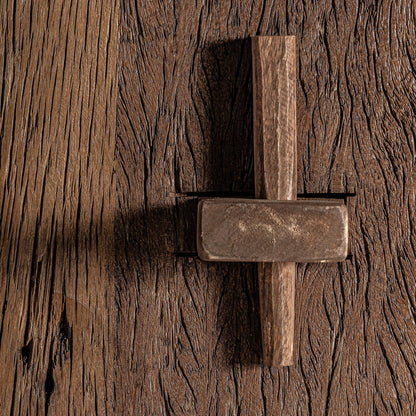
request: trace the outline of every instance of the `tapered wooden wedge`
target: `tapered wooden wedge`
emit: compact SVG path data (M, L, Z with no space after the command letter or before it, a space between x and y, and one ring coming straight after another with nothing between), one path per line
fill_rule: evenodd
M275 37L262 37L252 38L253 94L255 182L255 197L274 200L295 200L297 193L297 173L296 148L297 140L296 117L296 40L295 36ZM295 281L296 267L294 262L280 262L278 263L261 263L258 268L263 352L263 363L270 366L289 365L293 363Z

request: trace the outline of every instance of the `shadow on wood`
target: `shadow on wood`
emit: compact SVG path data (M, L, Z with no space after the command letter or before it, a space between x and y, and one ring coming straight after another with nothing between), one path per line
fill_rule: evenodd
M147 374L165 368L170 374L175 375L174 366L181 364L191 368L193 374L210 368L212 362L216 362L218 367L239 364L259 364L261 354L261 340L258 298L258 286L254 266L245 264L207 264L194 257L186 257L178 253L196 252L196 207L198 192L254 192L253 161L251 63L250 41L246 39L233 42L208 44L196 52L195 82L192 97L196 109L192 115L195 119L184 133L170 137L167 149L175 154L173 189L165 189L173 180L161 166L155 165L151 174L143 167L152 148L137 146L133 140L119 144L129 149L132 143L134 158L120 161L120 171L126 167L121 164L127 163L132 173L140 165L140 174L130 176L118 188L122 199L125 186L128 191L115 220L115 250L116 302L118 306L117 353L120 358L120 381L124 379L123 367L136 363L137 368L132 370L132 375L145 369ZM165 114L175 114L175 101L166 103ZM193 198L169 196L169 191L181 196L196 191ZM133 119L133 125L137 125L133 137L140 134L140 125ZM162 91L164 86L155 80L155 91ZM144 185L153 194L143 197ZM194 134L197 141L194 148L192 139ZM141 193L137 198L129 193ZM131 211L128 206L140 207ZM144 97L154 104L150 96ZM121 111L119 119L126 116ZM127 375L126 384L132 379ZM128 101L130 96L123 97Z
M199 75L199 87L202 96L210 96L210 101L205 103L205 111L208 117L202 121L204 137L206 146L209 150L208 162L204 168L204 188L199 191L246 192L254 193L253 148L253 134L252 63L250 39L241 39L227 42L213 43L201 51L201 71Z
M250 39L239 39L233 41L213 43L206 47L201 54L202 70L199 77L200 89L211 99L206 105L205 111L209 116L205 122L204 136L209 153L204 173L204 192L214 191L231 196L237 193L254 194L253 148L252 60ZM251 264L214 263L206 267L214 269L216 274L224 277L217 281L227 298L224 314L231 318L227 323L227 339L223 346L228 363L237 362L245 364L259 364L261 355L261 337L259 313L257 272L255 267ZM242 304L247 308L243 311ZM237 316L236 321L231 319Z
M188 298L188 293L175 293L176 288L184 287L194 298L206 298L206 305L200 310L187 310L186 316L195 322L203 321L205 334L201 331L195 332L196 340L190 335L189 343L194 344L207 349L207 355L222 364L229 365L234 363L259 364L261 354L261 340L258 308L258 289L254 264L244 263L233 264L223 263L204 263L194 256L183 254L195 251L196 219L196 197L184 201L176 200L176 204L169 207L159 207L138 212L118 215L115 222L117 247L115 247L116 303L120 304L130 297L140 299L151 297L170 304L170 314L177 310L178 316L182 316L182 302ZM179 347L182 329L192 334L192 324L172 319L170 327L165 324L170 321L164 318L162 327L159 319L153 318L151 313L137 309L137 319L145 315L151 321L156 333L164 332L171 334L172 351ZM169 270L182 268L182 273L186 281L183 286ZM138 322L133 332L141 333L142 329L149 323ZM211 327L219 339L212 338L212 333L207 333L205 329ZM131 270L137 270L133 278ZM121 321L128 318L119 317ZM199 280L203 275L204 281Z

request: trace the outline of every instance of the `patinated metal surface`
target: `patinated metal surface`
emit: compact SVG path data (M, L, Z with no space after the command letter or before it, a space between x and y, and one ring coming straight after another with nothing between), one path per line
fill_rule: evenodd
M345 260L348 247L348 221L346 205L341 201L276 201L241 199L217 199L200 200L198 210L198 253L201 258L208 261L281 262L306 262L339 261Z

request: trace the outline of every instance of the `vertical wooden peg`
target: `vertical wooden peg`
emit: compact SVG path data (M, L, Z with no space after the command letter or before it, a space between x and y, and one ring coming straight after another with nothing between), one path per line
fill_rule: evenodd
M255 173L255 190L256 198L275 200L295 200L297 192L296 143L296 38L292 36L260 36L252 38L254 141ZM263 357L264 364L270 366L287 366L293 364L294 324L294 311L296 264L291 262L276 262L274 263L259 263L258 271L262 333Z

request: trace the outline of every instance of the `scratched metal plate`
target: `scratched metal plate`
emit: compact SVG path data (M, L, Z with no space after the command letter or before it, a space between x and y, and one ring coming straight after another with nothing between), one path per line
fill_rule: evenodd
M304 201L279 201L244 199L204 199L199 202L198 212L197 244L199 257L205 261L278 262L318 262L341 261L346 258L348 247L348 217L346 207L342 201L334 200Z

